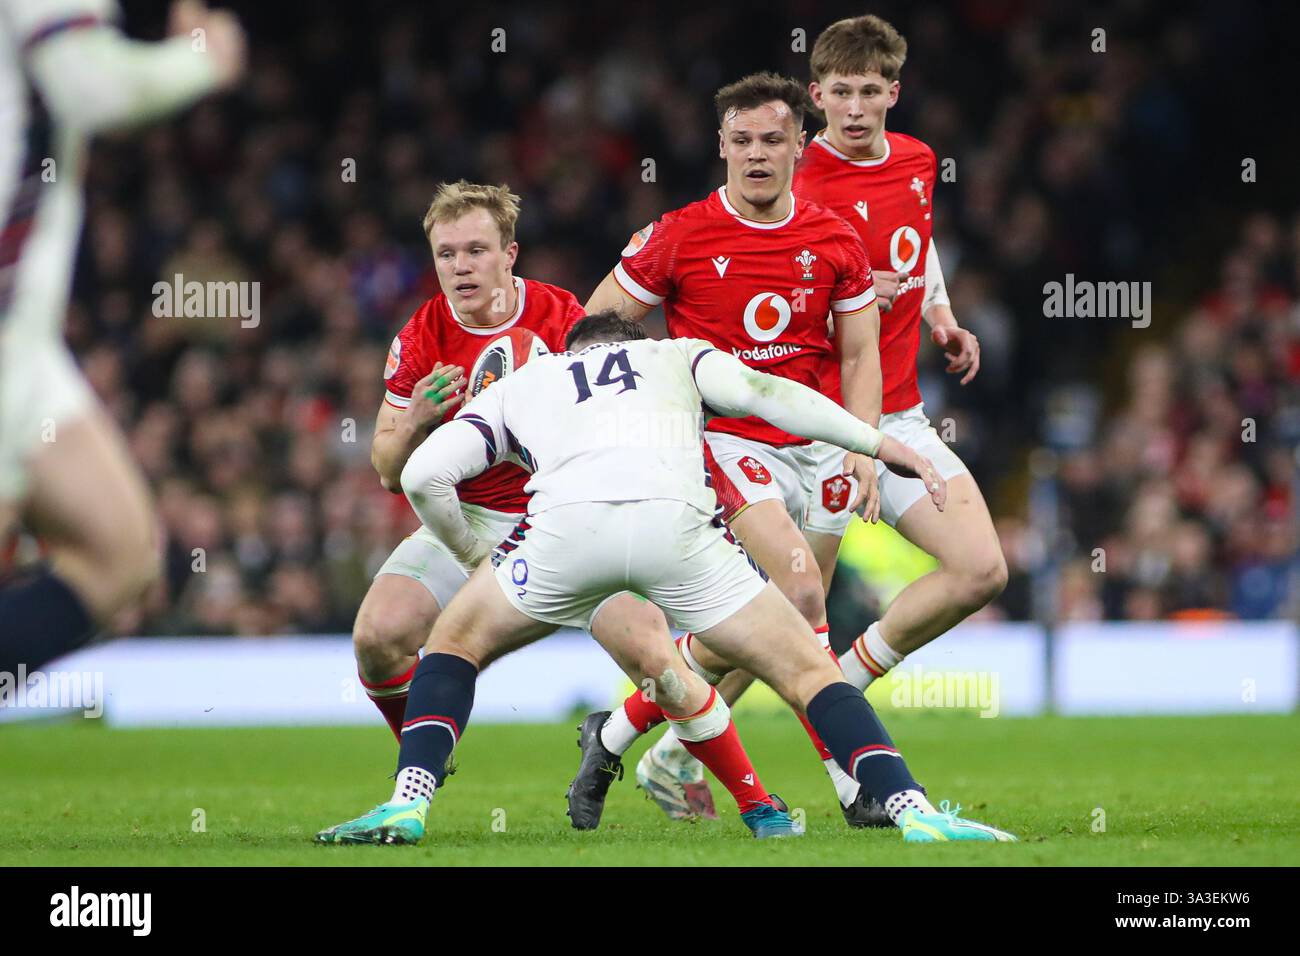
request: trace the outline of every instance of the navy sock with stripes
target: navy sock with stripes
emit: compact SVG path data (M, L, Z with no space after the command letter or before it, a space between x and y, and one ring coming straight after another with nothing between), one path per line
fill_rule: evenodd
M891 796L906 790L920 790L881 722L859 689L843 681L829 684L808 703L806 710L807 718L842 769L857 780L863 788L883 805Z
M15 673L21 663L31 672L87 643L94 635L96 628L83 602L67 583L50 570L44 569L30 577L0 583L0 672Z
M401 737L398 767L399 773L406 768L418 767L432 774L438 786L443 784L446 774L446 764L470 716L478 671L470 662L453 655L436 653L425 656L420 662L411 681Z

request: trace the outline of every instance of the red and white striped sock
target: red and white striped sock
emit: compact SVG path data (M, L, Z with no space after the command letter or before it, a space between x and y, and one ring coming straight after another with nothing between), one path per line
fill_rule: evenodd
M377 682L368 682L363 676L359 678L368 696L383 716L399 743L411 681L419 662L418 659L408 670L392 678Z
M901 663L905 656L894 651L882 638L877 621L867 629L839 659L840 665L847 681L860 689L865 690L874 680L884 676L891 669Z

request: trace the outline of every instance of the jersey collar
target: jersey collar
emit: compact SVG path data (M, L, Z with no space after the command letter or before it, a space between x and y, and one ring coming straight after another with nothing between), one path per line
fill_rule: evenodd
M795 216L797 200L791 192L790 197L790 211L782 220L769 222L760 221L747 218L740 214L732 205L727 198L725 184L716 190L721 203L726 211L733 217L743 224L752 228L769 230L781 228L791 222Z
M823 130L815 135L813 143L819 146L841 160L858 167L874 167L883 165L889 160L892 150L890 140L887 132L884 140L886 148L883 156L872 159L855 160L837 149L830 142Z
M517 303L515 311L509 318L498 324L487 327L481 327L470 325L464 322L451 304L450 298L446 298L447 305L451 316L463 330L471 334L484 336L497 334L510 328L517 323L523 313L525 305L526 287L523 279L517 276L512 277L517 293Z

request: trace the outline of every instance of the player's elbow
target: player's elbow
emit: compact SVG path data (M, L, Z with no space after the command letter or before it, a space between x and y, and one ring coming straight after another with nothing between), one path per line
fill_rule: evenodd
M128 108L133 102L131 78L115 68L129 42L113 28L101 25L86 29L63 31L41 42L32 52L31 65L46 109L58 124L90 133L115 126L129 118Z
M401 469L397 483L403 493L409 497L422 495L427 491L430 481L430 475L428 469L417 455L412 455Z
M394 462L394 457L379 435L376 435L371 447L370 460L372 467L380 477L382 487L393 493L398 493L402 491L401 483L402 467Z
M454 486L454 482L447 473L445 469L440 467L434 457L418 449L409 458L400 471L398 483L401 490L417 508L421 503L446 492Z

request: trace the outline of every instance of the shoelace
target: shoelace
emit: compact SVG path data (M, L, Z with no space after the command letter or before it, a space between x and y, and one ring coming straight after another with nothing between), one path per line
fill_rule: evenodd
M944 799L940 804L940 812L947 816L951 820L956 819L962 808L959 802L954 809L949 810L950 801Z
M624 769L621 762L617 764L610 763L605 765L600 768L601 771L616 777L620 782L623 778L624 774Z

